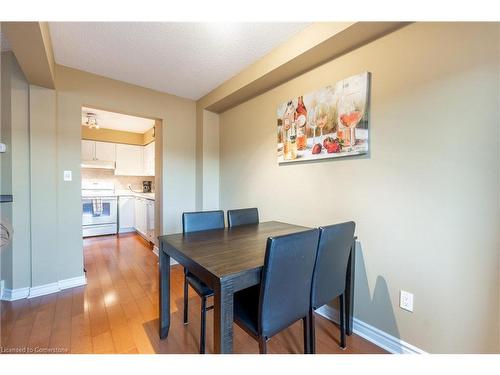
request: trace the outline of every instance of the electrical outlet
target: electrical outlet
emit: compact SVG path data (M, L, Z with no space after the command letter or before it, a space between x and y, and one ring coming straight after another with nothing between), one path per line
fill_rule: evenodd
M400 290L400 308L410 312L413 312L413 294L402 290Z

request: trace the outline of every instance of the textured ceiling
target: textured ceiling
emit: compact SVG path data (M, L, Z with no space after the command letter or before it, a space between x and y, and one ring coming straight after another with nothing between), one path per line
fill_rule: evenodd
M102 128L125 131L137 133L144 133L150 129L155 125L155 120L133 116L112 112L84 107L82 107L82 125L85 125L86 117L87 113L92 113L96 115L96 119L100 128Z
M50 22L50 29L56 63L63 65L145 87L196 100L259 59L308 25L308 23L190 23L118 22Z

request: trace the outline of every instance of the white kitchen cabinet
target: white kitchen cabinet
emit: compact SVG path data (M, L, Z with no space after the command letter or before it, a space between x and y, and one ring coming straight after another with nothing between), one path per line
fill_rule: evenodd
M95 141L82 140L81 143L81 160L84 161L94 160L95 154Z
M135 230L135 197L120 196L119 199L119 219L118 217L119 223L119 232L121 233L130 232Z
M147 200L146 204L147 208L147 237L149 241L157 245L156 241L155 232L155 213L154 206L155 202L151 200Z
M115 175L132 176L143 176L143 147L141 146L120 144L116 144L116 162Z
M146 199L135 197L135 227L136 231L140 233L143 237L147 239L147 210Z
M144 176L154 176L155 174L155 142L152 142L145 146L144 147L143 151L144 153L144 157L143 155L144 163Z
M156 240L155 229L155 211L154 206L155 204L154 200L147 199L138 197L135 197L134 205L135 225L135 229L142 237L156 245L158 245L158 241Z
M95 162L107 162L108 169L115 169L115 175L126 176L155 176L155 141L145 146L120 144L107 142L81 140L81 155L82 165L93 168L95 164L102 168L102 163Z
M95 160L104 161L112 161L112 162L116 161L116 144L114 143L104 142L100 142L96 141L95 144Z
M107 142L92 141L86 140L82 140L81 145L81 161L99 161L114 162L116 159L116 144Z

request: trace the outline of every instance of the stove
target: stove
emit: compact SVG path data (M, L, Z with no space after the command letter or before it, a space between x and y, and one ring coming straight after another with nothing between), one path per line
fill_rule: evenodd
M84 181L82 184L82 231L83 237L102 235L117 234L117 199L115 192L114 184L109 182L96 182Z

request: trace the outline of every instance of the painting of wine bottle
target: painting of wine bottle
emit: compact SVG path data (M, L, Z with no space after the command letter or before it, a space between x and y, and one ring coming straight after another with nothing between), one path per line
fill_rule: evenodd
M371 76L369 72L365 72L341 80L313 92L295 97L284 102L277 107L277 118L278 140L277 149L278 163L300 162L367 154L369 145L369 115L370 83Z

